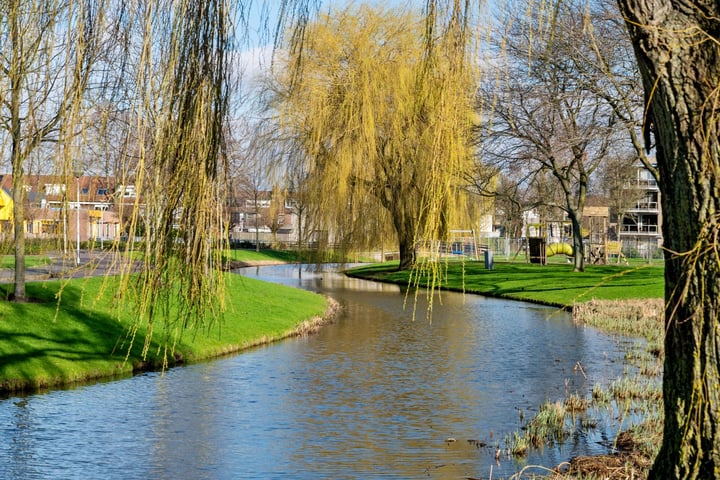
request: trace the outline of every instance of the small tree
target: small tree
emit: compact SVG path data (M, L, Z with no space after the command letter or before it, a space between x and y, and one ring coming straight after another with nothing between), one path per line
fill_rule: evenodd
M98 51L100 33L103 29L102 8L94 9L84 2L59 3L40 0L8 0L0 3L0 69L3 76L0 80L0 127L9 137L12 180L15 269L14 300L26 301L25 278L25 167L32 154L45 142L63 142L66 155L61 166L64 176L68 176L71 170L72 154L71 145L75 143L74 138L82 128L82 101Z

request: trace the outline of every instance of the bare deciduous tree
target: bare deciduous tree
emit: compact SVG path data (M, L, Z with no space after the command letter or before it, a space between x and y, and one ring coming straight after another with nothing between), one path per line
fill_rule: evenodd
M25 280L25 168L29 158L45 142L62 142L67 153L61 166L63 176L67 177L72 170L72 146L82 124L83 106L82 101L98 51L99 32L103 29L102 10L94 8L92 2L58 2L43 0L7 0L0 4L0 60L0 128L6 132L9 138L12 180L15 269L14 297L16 301L26 301Z
M497 67L495 76L489 76L482 97L482 107L489 119L487 128L482 133L484 154L481 160L523 173L528 184L547 190L547 178L553 177L555 188L539 196L545 204L563 210L572 224L573 235L574 269L581 272L584 268L584 245L581 224L587 194L594 172L607 156L620 128L617 114L603 96L596 94L603 77L580 67L588 56L594 55L586 34L587 16L582 3L562 2L552 13L553 19L545 18L547 11L528 9L508 10L509 28L498 36L497 50L507 62Z

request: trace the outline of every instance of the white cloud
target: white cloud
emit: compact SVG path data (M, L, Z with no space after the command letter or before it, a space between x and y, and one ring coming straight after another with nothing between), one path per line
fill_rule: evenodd
M244 82L248 81L252 83L256 82L269 72L272 59L273 51L272 45L255 47L239 52L236 64Z

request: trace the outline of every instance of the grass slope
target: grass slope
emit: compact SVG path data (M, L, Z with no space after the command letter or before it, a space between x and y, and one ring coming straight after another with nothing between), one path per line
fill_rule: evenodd
M623 299L664 298L664 270L662 266L654 265L626 266L606 265L588 265L585 272L573 272L572 267L566 264L552 264L544 266L529 264L497 262L492 270L485 269L483 262L466 261L442 264L442 288L505 298L528 301L562 307L570 307L574 303L597 299ZM350 269L348 275L396 283L408 283L409 271L397 271L397 264L384 263ZM428 286L427 277L421 277L419 285Z
M233 249L226 252L226 260L232 261L249 262L271 262L275 261L286 262L292 262L297 260L297 254L291 251L287 251L263 249L259 251L248 249Z
M158 363L160 345L154 341L146 362L140 356L145 331L141 329L126 363L127 344L126 334L131 318L130 306L121 309L119 318L115 317L112 296L112 284L103 289L103 278L88 278L69 281L62 289L62 300L58 308L56 297L62 285L59 281L27 284L28 295L37 301L30 303L0 302L0 391L34 390L92 379L128 375L138 368ZM205 359L288 336L310 318L322 316L327 308L327 300L318 294L228 274L227 310L222 321L208 331L186 332L174 350L185 362ZM2 285L6 290L12 286Z

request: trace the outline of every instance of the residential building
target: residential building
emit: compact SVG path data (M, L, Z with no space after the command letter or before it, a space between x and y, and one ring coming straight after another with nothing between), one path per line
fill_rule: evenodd
M623 249L627 255L637 255L646 258L651 258L659 254L662 243L662 215L660 203L660 192L656 180L648 170L639 161L635 166L635 174L633 179L626 188L637 190L636 199L626 211L619 226L618 236L623 245Z
M65 178L49 175L25 175L25 227L26 238L62 238L84 242L91 240L110 241L119 238L121 232L120 219L116 209L117 203L112 195L115 190L114 180L109 177L86 176ZM5 236L11 235L13 230L13 214L12 175L0 175L0 235Z
M240 194L230 200L229 210L230 224L230 239L234 242L246 242L253 243L258 242L268 245L281 244L292 245L297 244L299 232L299 218L297 206L293 200L275 197L273 192L268 189L250 194ZM305 242L312 241L306 237Z

